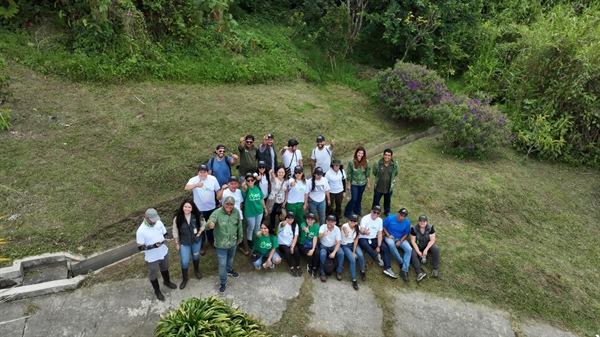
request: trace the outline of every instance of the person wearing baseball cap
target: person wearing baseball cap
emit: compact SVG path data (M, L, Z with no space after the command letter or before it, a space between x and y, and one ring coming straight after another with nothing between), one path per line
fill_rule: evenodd
M231 168L237 163L238 159L238 155L231 153L231 157L226 155L226 148L222 143L216 146L215 152L215 156L209 160L207 164L208 170L208 174L215 176L220 186L227 184L228 179L232 174Z
M351 274L351 278L353 289L357 290L359 289L357 281L356 265L357 259L359 265L361 277L363 283L366 279L364 255L358 243L358 216L352 213L348 218L348 222L341 226L341 248L343 251L346 258L349 262Z
M392 255L401 266L400 276L405 282L409 282L408 273L409 266L412 254L412 248L408 239L411 228L411 223L408 217L408 210L405 208L400 208L397 214L392 214L386 217L383 221L383 228L384 240L388 247ZM403 258L400 256L399 249L402 249L403 253Z
M366 215L361 219L359 229L359 244L363 251L373 258L383 269L383 273L391 278L398 278L391 268L390 255L389 247L383 241L383 221L379 216L381 212L381 206L373 206L371 212L372 213Z
M308 263L307 266L307 272L314 278L316 278L320 262L320 253L318 248L319 224L315 222L315 215L312 213L308 213L305 218L305 222L300 225L300 233L298 241L298 246L299 244L301 254L305 256Z
M309 192L308 197L309 209L311 213L318 213L319 217L319 223L325 223L325 213L326 207L331 205L330 192L329 194L330 188L327 178L323 177L324 173L322 167L316 167L313 173L313 177L307 181L307 188Z
M223 185L217 193L217 198L222 204L225 198L229 197L233 197L235 201L235 208L239 211L240 217L243 221L242 205L244 200L242 192L239 188L239 179L235 176L230 176L227 184ZM245 255L249 255L249 250L245 249L244 241L238 245L238 249Z
M298 148L298 141L295 139L288 139L288 145L280 150L282 156L283 164L286 169L292 169L297 166L303 167L303 159L301 151Z
M436 243L436 239L434 226L428 223L428 219L426 215L420 215L418 219L418 224L412 227L410 231L410 241L413 249L412 252L411 261L417 274L417 282L420 281L428 275L422 270L422 264L427 264L427 258L431 257L432 276L436 278L439 277L439 263L440 253L438 245Z
M165 300L164 295L161 293L158 279L159 270L163 278L163 284L172 289L176 289L177 285L170 281L169 268L169 262L168 249L166 243L168 239L167 231L155 208L150 208L146 210L144 218L141 224L136 231L136 242L139 250L144 252L144 258L149 270L149 279L155 292L157 299L161 301Z
M197 207L201 212L204 219L208 219L217 206L216 199L216 194L221 188L217 179L212 175L208 174L209 170L207 164L199 164L197 176L190 178L184 188L187 191L192 191L193 196L193 200ZM205 245L207 241L213 246L214 240L212 230L207 229L203 233L202 246L200 252L203 256L205 252Z
M328 215L326 219L326 224L321 225L319 230L320 248L320 279L323 283L327 281L324 265L327 258L333 259L337 259L337 265L335 269L336 273L336 279L339 281L343 280L341 275L344 258L344 252L340 249L341 241L341 231L336 225L337 219L335 215Z
M340 220L342 215L342 202L346 197L346 173L342 166L342 162L338 159L334 159L331 165L331 169L326 172L326 177L329 183L330 187L330 197L331 203L326 209L327 214L335 214Z
M257 154L259 162L264 161L266 165L266 172L269 172L277 167L277 152L274 147L274 138L273 134L269 133L264 135L262 140L262 144L259 145Z
M295 213L288 211L285 220L280 222L276 227L278 245L279 245L278 249L288 265L290 274L295 277L301 277L302 273L300 267L300 250L298 246L299 226L295 221Z
M317 146L312 150L311 157L311 172L317 167L321 167L326 174L330 168L333 152L334 145L335 143L333 139L329 139L329 145L325 145L325 137L322 135L318 135L316 139Z
M238 149L240 153L239 160L239 166L238 170L241 178L245 177L246 174L256 172L258 160L257 154L258 150L254 143L255 139L253 135L249 134L244 137L240 137L238 145Z
M243 230L242 221L238 211L235 207L235 199L231 196L227 196L223 202L223 206L214 211L207 220L208 228L214 230L214 242L218 263L220 285L219 292L224 293L226 289L228 275L233 278L238 278L239 274L233 270L233 262L235 255L237 246L243 241Z
M296 223L304 223L304 211L308 209L308 183L303 172L303 168L301 166L297 166L293 169L294 175L288 180L289 186L286 207L287 210L294 212L296 219Z
M394 152L390 149L385 149L382 158L373 164L372 170L374 178L374 189L373 206L380 204L381 197L384 197L384 205L383 209L385 218L389 215L391 206L391 199L396 177L398 175L399 167L398 162L392 158Z

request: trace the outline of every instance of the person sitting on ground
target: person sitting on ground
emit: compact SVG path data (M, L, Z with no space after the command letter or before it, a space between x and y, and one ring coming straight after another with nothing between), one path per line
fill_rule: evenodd
M291 275L296 277L300 277L302 273L300 267L300 250L297 246L297 242L299 234L299 227L295 221L293 212L287 212L285 220L280 222L277 228L277 237L279 246L279 250L288 264Z
M431 253L432 275L434 277L439 277L439 263L440 253L438 245L436 243L436 239L434 226L428 223L428 219L426 215L420 215L418 219L418 224L411 228L410 233L410 239L413 250L412 253L411 260L417 274L417 281L420 281L428 275L421 269L421 264L425 264L430 253Z
M149 271L149 279L152 285L158 300L162 301L166 300L161 292L158 280L158 271L162 275L164 285L172 289L177 289L176 285L170 281L169 269L169 260L168 249L166 243L168 239L167 231L159 216L154 208L146 210L144 219L142 223L139 227L136 233L136 241L139 250L144 252L144 258Z
M189 200L185 200L177 210L176 214L173 220L173 227L172 231L176 249L180 254L182 277L183 279L180 285L180 289L184 289L189 279L188 274L188 270L190 255L192 256L194 272L197 279L201 279L202 275L199 269L200 249L202 238L202 233L205 228L205 221L194 203Z
M274 172L272 169L270 173L271 177L270 179L271 183L271 192L268 197L266 202L269 213L270 214L269 223L270 226L276 226L276 216L279 216L284 208L285 208L288 196L288 192L289 182L285 178L285 168L282 166L278 166Z
M262 191L256 184L255 176L250 172L246 174L245 180L242 184L241 188L244 199L244 215L246 219L247 226L246 233L247 240L250 241L254 233L262 222L263 214L268 214L268 212Z
M359 244L363 251L370 255L383 269L384 274L392 278L396 279L397 275L391 270L390 253L388 246L383 243L383 237L382 233L383 229L382 221L379 217L381 210L381 206L374 206L371 211L372 212L361 219L359 230ZM383 252L383 259L382 261L381 252Z
M364 256L362 250L358 244L358 216L352 213L348 219L348 223L343 224L341 228L341 247L345 256L348 260L350 265L352 287L356 290L360 289L358 287L356 271L356 260L358 259L362 281L366 281L365 265Z
M300 251L306 258L308 262L307 267L307 272L314 278L316 278L320 262L320 255L318 247L319 224L315 222L315 216L313 213L309 213L305 218L305 222L301 224L300 233L298 244L300 247Z
M252 263L256 270L260 270L262 265L263 268L273 268L281 262L281 258L275 249L279 247L277 237L272 226L268 226L264 223L261 223L260 228L255 234L252 254L251 255ZM265 262L262 262L264 257L267 258Z
M329 215L326 219L326 224L321 225L320 227L318 236L320 240L320 278L322 282L326 282L327 278L325 272L324 265L327 258L337 260L336 277L339 282L342 278L341 272L344 259L344 252L340 249L341 241L341 234L340 229L336 225L337 220L335 215Z
M230 176L227 184L223 185L217 193L217 198L222 204L224 199L230 196L234 198L235 202L234 207L239 211L240 217L243 221L243 203L244 199L241 190L237 187L239 187L239 179L235 176ZM244 255L248 255L249 251L245 247L244 241L237 246ZM248 237L248 243L249 247L252 247L251 237Z
M405 282L409 282L408 271L412 253L412 249L411 245L407 240L410 233L411 227L410 219L408 217L408 211L406 208L402 208L398 211L397 215L393 214L386 217L383 222L383 228L385 237L384 239L389 248L391 253L401 266L401 271L400 273L402 278ZM401 248L404 253L404 258L400 257L399 249Z

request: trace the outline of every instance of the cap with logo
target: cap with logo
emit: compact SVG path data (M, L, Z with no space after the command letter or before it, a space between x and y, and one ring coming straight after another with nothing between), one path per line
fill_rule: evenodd
M223 144L219 144L216 146L216 150L225 149L225 146Z
M325 137L321 135L319 135L318 137L317 135L316 142L323 142L325 141Z
M302 166L296 166L294 169L294 173L303 173L303 169Z
M267 166L265 162L263 161L259 161L258 164L258 168L266 168Z
M150 208L146 210L145 215L146 218L153 222L160 220L160 218L155 208Z
M207 165L203 164L200 164L198 167L198 171L208 171L208 169Z
M273 134L269 133L267 136L268 139L274 139L274 138Z
M335 215L330 214L330 215L327 216L326 221L337 221L337 219Z
M298 145L300 143L295 139L289 139L288 142L288 147L290 147Z
M376 206L373 206L371 210L373 211L377 211L381 212L381 207L378 205L374 205Z
M233 196L229 196L225 198L223 203L226 204L235 204L235 200Z
M420 221L427 221L428 219L426 215L420 215L418 219Z
M233 175L229 177L228 182L235 182L233 181L237 182L238 180L236 176Z
M250 134L245 136L245 140L247 141L249 140L254 141L255 139L253 135Z
M316 167L314 171L314 174L317 175L323 175L324 173L323 169L320 167Z
M397 212L403 215L408 215L408 210L406 208L402 208Z
M315 218L315 214L311 213L309 213L306 215L306 219L312 219L314 220Z
M286 218L294 218L295 216L294 212L290 211L289 210L286 214Z
M355 214L351 214L348 218L349 221L357 222L358 220L358 216Z
M341 164L341 160L337 159L334 159L332 162L332 166L341 166L342 162Z

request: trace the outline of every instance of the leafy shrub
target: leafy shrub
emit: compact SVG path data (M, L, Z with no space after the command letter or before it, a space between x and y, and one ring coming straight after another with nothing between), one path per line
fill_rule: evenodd
M600 36L597 32L600 25L600 9L594 8L575 10L570 7L556 6L529 27L522 26L520 32L522 37L517 43L519 52L510 65L505 82L509 84L507 92L507 103L518 131L530 137L519 137L516 146L523 151L532 152L531 146L538 147L533 149L543 158L550 159L556 158L568 162L600 166L600 86L600 59L597 54L600 47ZM548 142L529 142L533 139L542 140L549 136L558 144L562 138L566 142L564 146L547 147ZM544 116L543 128L536 116Z
M225 301L213 296L203 299L191 298L183 302L177 310L171 312L165 316L161 316L161 319L155 331L157 337L168 336L212 336L216 337L221 336L271 336L264 331L264 326L261 322L238 309L227 305Z
M469 98L465 96L455 96L447 93L439 104L430 108L430 112L436 121L444 131L443 138L461 156L480 156L494 148L508 144L512 137L509 124L506 116L496 107L489 105L489 101L485 101Z
M379 73L376 79L377 86L381 103L393 112L392 118L423 119L430 119L428 108L439 103L444 95L448 92L447 88L437 73L422 66L409 63L398 62L393 69L388 69Z

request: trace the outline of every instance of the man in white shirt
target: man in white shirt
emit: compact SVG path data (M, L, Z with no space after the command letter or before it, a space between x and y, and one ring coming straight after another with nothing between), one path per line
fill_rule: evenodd
M325 173L330 169L332 157L333 156L334 140L332 139L329 140L330 145L326 146L325 143L325 136L319 135L316 139L317 147L312 150L311 157L311 172L317 167L321 167Z
M145 216L143 221L136 232L136 242L139 250L144 252L144 258L149 270L149 279L155 291L156 298L162 301L166 300L161 292L158 280L158 271L160 271L165 285L172 289L177 289L176 285L170 281L169 269L169 262L168 249L166 244L168 236L166 229L159 216L154 208L150 208L145 212Z
M187 191L192 191L194 202L202 214L204 219L208 219L217 206L216 201L216 194L221 188L216 178L208 173L208 166L202 163L198 168L198 175L190 178L184 188ZM206 229L203 233L204 236L200 253L203 255L205 254L204 245L207 240L214 247L214 239L212 230Z
M363 251L372 257L380 266L384 268L383 273L392 278L396 279L397 275L391 269L391 260L389 248L387 244L383 244L383 222L379 215L381 212L381 207L377 205L372 208L371 213L364 216L361 220L359 227L359 244ZM383 261L380 254L383 250Z
M340 249L341 241L341 233L339 228L335 225L337 220L335 215L329 215L326 220L326 224L321 225L319 230L320 248L320 260L321 264L320 269L320 279L322 282L326 282L327 278L323 267L327 258L336 259L336 277L338 281L342 281L342 275L341 275L344 258L344 254L342 249Z
M295 139L290 139L287 146L281 149L280 153L282 154L282 158L283 164L287 172L291 171L294 167L299 166L303 166L302 156L301 152L298 148L298 141Z

